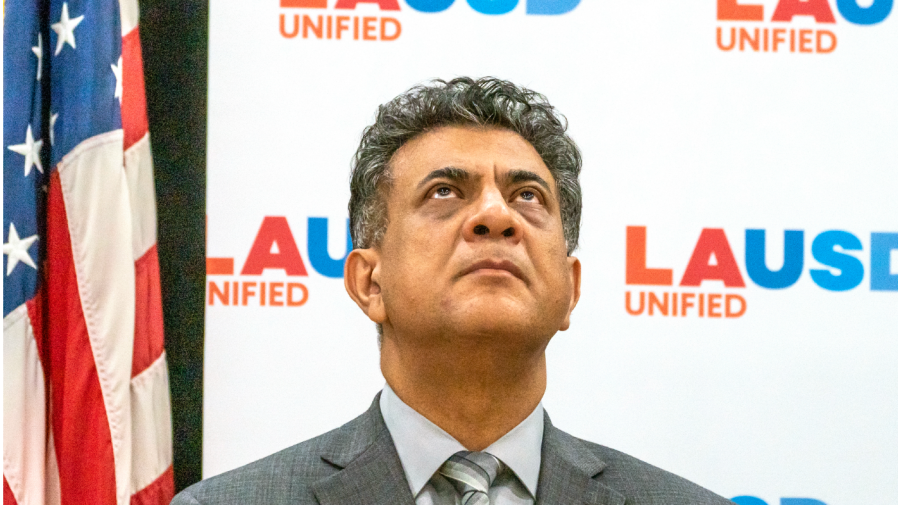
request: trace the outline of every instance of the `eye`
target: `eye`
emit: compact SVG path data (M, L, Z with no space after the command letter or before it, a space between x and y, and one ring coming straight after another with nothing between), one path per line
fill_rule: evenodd
M453 189L447 186L441 186L436 188L433 193L432 198L439 199L443 199L450 198L455 196Z
M518 193L518 198L526 202L540 202L539 194L534 191L525 189Z

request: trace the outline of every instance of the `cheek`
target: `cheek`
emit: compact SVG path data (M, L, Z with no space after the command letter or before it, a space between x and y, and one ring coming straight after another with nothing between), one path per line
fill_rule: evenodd
M529 236L525 237L531 249L530 253L532 257L536 258L547 267L555 267L556 263L567 265L567 246L562 230L560 221L557 221L548 216L544 217L541 216L536 224L530 227L527 231Z
M539 271L543 273L542 277L549 289L559 294L562 294L572 287L569 273L570 269L567 259L567 250L565 242L553 236L551 237L544 237L544 241L537 244L539 251L534 253L534 267Z
M414 229L407 227L399 231L395 236L404 238L385 243L382 258L382 267L384 279L384 288L390 287L407 292L420 290L423 279L432 279L436 274L435 269L441 270L440 266L445 266L445 259L440 256L441 247L435 243L440 236L432 230L426 229Z
M442 221L423 220L405 228L401 244L397 244L402 250L405 263L409 265L415 265L423 271L428 271L432 274L434 269L441 271L445 269L449 260L453 255L460 236L460 226L458 220L453 218Z

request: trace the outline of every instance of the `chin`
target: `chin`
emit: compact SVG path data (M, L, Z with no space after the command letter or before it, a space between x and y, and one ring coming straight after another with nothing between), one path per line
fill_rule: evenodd
M551 323L545 319L546 314L542 314L530 307L522 306L518 303L511 303L507 300L500 300L492 299L487 301L469 300L460 310L448 311L443 314L449 318L447 326L454 328L458 334L463 335L475 336L479 340L486 338L507 343L527 341L543 341L551 337L557 330L560 324L555 324L553 332Z

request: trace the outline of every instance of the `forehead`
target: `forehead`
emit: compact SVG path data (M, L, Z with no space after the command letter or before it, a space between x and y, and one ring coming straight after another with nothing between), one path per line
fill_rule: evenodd
M531 170L552 182L551 173L534 147L519 134L506 129L458 126L443 126L419 135L404 145L396 152L391 161L392 178L395 186L400 186L404 183L413 183L433 170L441 168L454 167L481 174L495 171L496 176L510 170Z

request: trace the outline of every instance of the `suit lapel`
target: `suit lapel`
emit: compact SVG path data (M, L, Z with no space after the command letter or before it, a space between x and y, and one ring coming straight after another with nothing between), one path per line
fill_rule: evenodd
M414 505L414 501L391 437L380 412L378 394L368 411L359 418L341 429L321 455L322 459L342 470L314 483L312 488L318 501L323 505L342 505L354 503L393 505Z
M391 437L380 412L378 394L367 412L339 430L322 451L322 459L341 470L314 483L312 489L321 505L342 505L356 503L391 505L414 505L414 501ZM624 505L625 497L618 492L594 479L607 465L577 439L554 427L546 414L542 450L542 459L535 505Z
M542 451L542 460L536 500L536 505L566 505L577 504L600 505L624 505L625 497L616 491L592 479L608 466L577 439L554 427L546 414Z

